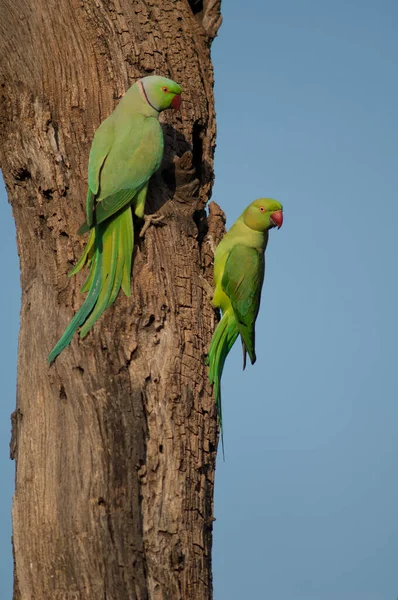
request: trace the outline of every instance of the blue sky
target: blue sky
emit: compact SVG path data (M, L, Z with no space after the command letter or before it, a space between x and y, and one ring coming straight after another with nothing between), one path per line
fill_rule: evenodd
M395 237L398 172L398 86L396 68L398 53L398 5L395 0L335 0L331 2L284 0L276 2L225 0L223 6L224 23L213 46L218 127L214 198L226 211L229 226L251 200L261 196L275 197L285 205L284 228L271 232L262 305L257 324L257 363L242 373L239 343L231 353L224 372L223 389L226 462L219 461L217 470L213 560L215 600L239 600L252 597L279 600L394 600L398 595L398 421L397 316L398 296ZM10 209L1 190L0 215L0 245L5 285L0 300L2 319L1 358L4 366L0 426L0 469L3 476L3 491L0 503L0 598L11 598L10 507L13 483L13 464L8 460L9 416L15 405L16 352L20 293L14 227Z

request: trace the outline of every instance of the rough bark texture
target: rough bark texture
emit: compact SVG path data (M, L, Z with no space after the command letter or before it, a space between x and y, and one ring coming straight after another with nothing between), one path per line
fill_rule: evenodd
M13 506L14 600L125 600L209 600L212 595L211 556L214 475L217 432L214 406L204 359L215 319L200 276L210 277L212 256L206 241L207 227L217 239L223 227L223 215L214 204L206 221L204 209L212 188L215 121L210 44L221 22L219 0L0 0L0 162L16 221L21 271L22 301L19 355L17 407L13 417L12 457L16 459L16 489ZM135 249L132 296L129 300L121 294L83 342L76 338L49 369L46 356L83 300L78 290L85 276L69 279L67 274L85 245L75 232L83 221L88 153L95 130L136 78L152 73L168 75L183 85L183 101L180 114L163 113L166 152L163 163L151 186L146 212L162 211L166 225L150 228Z

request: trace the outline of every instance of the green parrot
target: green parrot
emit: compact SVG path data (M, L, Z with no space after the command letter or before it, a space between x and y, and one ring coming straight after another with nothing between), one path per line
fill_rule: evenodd
M70 275L74 275L85 265L89 265L89 274L80 291L87 293L84 303L74 316L60 339L49 355L48 362L52 363L57 356L70 342L77 329L81 326L80 337L84 337L102 314L115 300L121 287L126 295L130 297L130 279L134 237L132 213L141 220L143 216L149 179L159 167L163 156L164 143L162 130L158 120L160 112L171 107L178 110L181 102L181 87L173 81L159 76L149 76L139 80L131 86L116 108L101 124L95 133L90 152L88 168L88 189L86 203L86 221L79 230L79 234L91 231L86 248Z
M256 361L255 346L255 324L260 305L265 266L264 256L268 241L268 231L274 227L281 228L283 221L283 206L275 200L262 198L254 201L248 206L225 235L216 249L214 260L214 292L212 300L213 307L221 309L222 317L211 340L206 363L210 365L209 372L209 380L214 386L214 392L221 432L222 434L221 378L226 357L240 333L243 349L243 370L246 366L246 353L248 353L252 364Z

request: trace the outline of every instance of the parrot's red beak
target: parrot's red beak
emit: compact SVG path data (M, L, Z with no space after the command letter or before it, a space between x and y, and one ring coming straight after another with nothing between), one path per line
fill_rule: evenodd
M278 227L278 229L282 226L283 222L283 214L282 210L278 210L280 211L273 212L270 216L271 223L273 223L273 225Z
M181 102L181 96L180 94L176 94L172 100L171 102L171 106L174 110L178 110L180 108Z

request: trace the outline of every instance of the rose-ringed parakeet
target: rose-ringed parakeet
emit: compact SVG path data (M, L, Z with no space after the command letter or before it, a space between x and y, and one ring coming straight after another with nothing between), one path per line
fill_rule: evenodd
M88 189L86 203L86 221L79 231L80 235L90 230L88 242L83 254L70 275L74 275L85 265L90 266L89 274L80 291L88 293L84 303L72 319L61 338L49 355L49 364L69 344L76 330L81 326L80 337L84 337L102 314L115 300L121 287L126 295L130 296L130 277L134 238L132 213L139 218L143 218L149 179L159 167L162 159L164 144L162 130L158 120L160 112L170 107L178 109L181 101L181 87L173 81L159 76L149 76L139 80L128 90L115 109L101 124L95 134L90 151L88 170Z
M250 204L225 235L216 249L214 260L214 283L215 287L212 302L213 307L221 309L222 317L213 335L208 352L207 362L210 366L209 371L209 380L214 386L214 392L221 432L222 435L221 378L225 360L239 334L242 340L244 359L243 369L246 365L246 353L248 353L252 364L256 361L255 346L255 324L259 309L265 268L264 256L268 240L268 231L274 227L281 228L283 221L283 206L273 199L258 199Z

